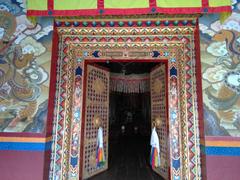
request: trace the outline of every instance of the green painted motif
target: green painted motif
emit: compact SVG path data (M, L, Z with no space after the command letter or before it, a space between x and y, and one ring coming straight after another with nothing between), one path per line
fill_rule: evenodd
M27 0L27 9L32 10L47 10L47 5L48 7L47 2L49 1L45 0L36 0L38 1L34 0Z
M201 7L202 5L202 0L187 0L189 1L183 0L157 0L157 6L159 7L170 8L179 7L177 8L186 7Z
M97 0L70 0L72 1L66 0L55 0L54 3L54 9L59 10L76 10L81 9L79 10L86 9L97 9ZM35 0L34 2L36 2Z
M212 7L229 6L231 5L231 0L209 0L209 6Z
M113 0L104 0L104 7L107 8L114 8L112 9L117 8L148 8L149 6L149 0L134 0L136 1L124 0L119 1Z

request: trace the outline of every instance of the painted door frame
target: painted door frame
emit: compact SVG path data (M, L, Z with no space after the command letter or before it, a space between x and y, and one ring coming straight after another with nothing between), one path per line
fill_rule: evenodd
M168 81L169 97L169 113L170 175L171 179L201 179L200 140L203 137L202 104L201 71L199 37L199 30L197 17L193 15L180 16L176 15L172 16L156 15L140 16L98 17L94 18L90 17L70 19L67 18L57 19L55 23L58 37L57 79L56 84L55 105L53 121L53 133L52 158L50 178L57 177L61 179L77 179L81 178L80 164L82 156L80 150L82 147L81 128L81 118L76 119L74 115L82 113L81 109L77 111L77 107L73 106L75 85L76 76L82 78L82 72L84 71L83 62L87 59L104 60L125 59L136 59L140 57L145 60L150 59L154 60L167 59L169 66L168 73L170 73ZM77 68L79 69L80 75L75 74ZM79 152L78 154L72 152Z

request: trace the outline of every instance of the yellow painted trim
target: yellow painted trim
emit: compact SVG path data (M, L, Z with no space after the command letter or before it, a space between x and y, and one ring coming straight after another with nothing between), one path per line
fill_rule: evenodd
M40 142L45 143L43 142L48 142L52 140L52 137L51 136L46 138L38 137L0 137L0 142L36 142L36 143Z
M201 143L202 145L207 146L223 147L240 147L240 142L238 141L205 141L205 144Z

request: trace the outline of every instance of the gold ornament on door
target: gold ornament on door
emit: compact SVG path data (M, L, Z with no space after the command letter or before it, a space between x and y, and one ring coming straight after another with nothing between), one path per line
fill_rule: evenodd
M94 80L92 86L93 86L93 90L96 92L94 93L101 94L104 92L104 86L105 88L104 82L100 79L98 78Z

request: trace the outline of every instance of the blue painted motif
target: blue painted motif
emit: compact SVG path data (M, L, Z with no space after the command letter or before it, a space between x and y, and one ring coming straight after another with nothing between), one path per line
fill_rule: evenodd
M37 143L21 142L0 142L0 150L9 150L26 151L46 151L51 149L51 141L44 143Z
M152 57L156 58L156 57L160 56L160 53L157 51L152 51Z
M99 52L101 51L94 51L92 54L95 58L99 58L100 57Z
M78 67L75 72L75 75L82 75L82 69L79 67Z
M170 70L170 76L177 76L177 69L174 67L173 66Z
M205 148L205 153L206 155L221 156L240 156L240 147L216 147L213 146L209 147L205 147L204 150Z
M75 158L71 157L70 164L71 162L71 165L75 167L78 163L78 157L73 157Z
M173 167L176 169L180 168L180 159L176 160L173 160L172 163L173 163Z

